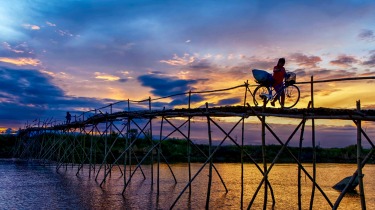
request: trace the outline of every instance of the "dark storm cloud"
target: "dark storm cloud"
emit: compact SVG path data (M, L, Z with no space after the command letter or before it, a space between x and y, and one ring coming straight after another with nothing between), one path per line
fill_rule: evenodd
M232 98L228 99L224 99L220 100L217 104L219 106L226 106L235 105L241 102L243 100L240 98Z
M155 109L164 109L162 108L169 109L173 109L175 106L179 106L179 108L188 108L189 102L188 94L184 95L183 95L171 97L172 101L170 102L163 102L155 101L157 102L152 102L152 108ZM203 96L199 95L191 95L190 102L193 103L204 101L205 99ZM193 108L195 107L190 107Z
M205 59L200 59L202 60L198 60L194 62L189 65L190 68L196 70L209 69L213 67L213 66L209 61Z
M0 84L0 90L4 93L8 94L11 98L17 99L17 102L21 104L32 104L35 106L39 106L44 105L48 103L55 103L50 99L63 96L63 91L55 86L51 85L48 78L36 71L30 70L20 70L22 69L15 70L13 69L1 68L0 73L2 80Z
M34 70L12 69L4 67L0 67L0 76L3 80L0 84L0 124L17 125L23 124L26 121L37 119L44 119L61 116L63 120L65 111L72 111L83 108L87 109L92 108L103 106L108 101L82 97L73 97L65 95L64 91L52 83L50 77L44 74Z
M189 100L187 96L185 97L179 97L173 100L173 101L169 104L173 106L180 105L188 105ZM205 98L203 96L199 95L192 95L190 99L190 102L193 103L203 101Z
M201 80L184 80L173 77L165 77L157 75L149 74L147 75L143 75L138 77L138 81L140 82L142 86L152 88L151 92L155 95L158 96L162 97L176 94L188 92L188 91L193 89L192 85L198 84L197 83Z

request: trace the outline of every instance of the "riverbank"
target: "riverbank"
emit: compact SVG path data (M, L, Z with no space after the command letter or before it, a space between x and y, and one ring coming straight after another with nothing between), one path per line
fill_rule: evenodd
M162 141L161 149L164 157L171 163L187 162L187 151L191 151L190 158L191 162L205 162L208 155L208 145L189 145L186 140L175 139L171 139ZM316 163L356 163L356 156L357 152L356 145L352 145L344 148L324 148L316 147ZM214 162L233 163L241 162L241 151L240 147L233 145L228 146L222 146L218 149L214 158ZM13 155L13 150L15 146L17 137L14 135L0 135L0 158L11 158ZM243 147L244 161L249 162L253 160L257 162L262 162L262 147L258 145L247 145ZM143 156L150 148L150 140L138 139L134 142L133 149L135 155ZM268 145L266 148L266 158L268 162L272 162L274 158L278 153L282 146L278 145ZM302 148L300 157L301 161L307 163L312 162L313 158L313 148L309 147ZM117 157L123 152L125 139L118 137L112 149L113 157ZM278 163L293 163L296 161L287 150L284 150L282 154L279 156ZM98 140L96 143L97 148L96 153L97 162L101 163L105 146L103 141ZM84 146L85 151L89 151L90 139L82 137L82 141ZM289 151L296 157L298 157L300 149L297 147L288 147ZM115 138L109 138L107 144L111 145ZM368 153L370 149L363 149L364 154ZM369 163L375 163L374 157L372 157ZM217 147L213 146L212 151ZM156 140L154 144L159 143ZM109 158L108 162L112 162Z

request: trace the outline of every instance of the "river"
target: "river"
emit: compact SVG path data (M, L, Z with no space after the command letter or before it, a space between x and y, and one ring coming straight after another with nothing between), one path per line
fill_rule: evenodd
M123 197L122 193L124 182L119 167L114 167L110 178L100 187L104 172L102 169L96 182L94 172L90 177L87 164L76 176L78 165L62 167L56 172L56 165L41 165L37 162L17 161L9 159L0 159L0 209L169 209L187 183L188 177L188 169L187 164L172 164L171 168L177 180L177 184L175 184L173 177L166 164L160 164L160 183L159 196L157 196L157 164L154 164L154 184L151 188L151 169L149 165L142 166L142 170L138 170L127 188ZM235 163L215 164L228 189L228 194L214 169L213 172L212 187L209 205L210 209L241 209L241 164ZM269 177L275 198L275 209L298 209L297 172L298 168L296 164L277 164L271 170ZM317 182L333 204L340 193L331 187L342 179L353 174L356 168L356 164L317 164ZM189 196L188 189L176 203L175 209L204 209L206 204L208 180L208 166L206 166L193 182L191 196ZM244 184L243 205L245 210L262 178L261 174L254 164L244 164ZM363 168L366 203L367 209L375 209L375 165L367 165ZM339 209L361 209L359 193L352 193L345 196L340 205ZM307 176L302 175L302 193L303 209L309 209L312 185ZM315 192L313 209L330 209L329 205L317 188ZM263 209L264 188L262 186L251 209ZM191 168L193 176L201 168L202 164L194 163ZM272 198L269 192L267 209L272 209ZM311 172L312 168L310 164L303 164L307 171ZM145 180L142 175L142 171L146 176ZM96 172L100 166L96 166ZM129 176L129 169L126 174Z

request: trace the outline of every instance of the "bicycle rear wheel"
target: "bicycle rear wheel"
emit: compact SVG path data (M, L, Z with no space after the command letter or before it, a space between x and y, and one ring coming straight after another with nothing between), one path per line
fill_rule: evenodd
M261 85L255 88L257 89L254 90L253 101L255 106L262 106L263 104L264 99L265 97L267 102L268 100L267 96L268 96L270 91L269 88L269 87Z
M286 86L284 90L285 94L284 108L291 108L295 106L298 102L300 98L300 91L298 87L294 85ZM280 104L281 106L281 97L278 98Z

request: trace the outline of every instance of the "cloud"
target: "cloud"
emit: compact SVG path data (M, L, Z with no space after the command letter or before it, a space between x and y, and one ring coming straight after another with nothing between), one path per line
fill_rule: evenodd
M94 74L96 79L98 79L108 81L118 81L122 79L120 77L108 74L107 73L95 72Z
M368 70L364 71L366 72L360 73L360 76L366 76L364 77L369 76L374 76L375 74L375 70L370 71L368 68ZM375 83L375 81L369 81L367 82L371 82Z
M372 53L369 58L369 59L363 62L362 64L365 65L373 67L375 67L375 51L372 51Z
M364 29L358 34L358 38L361 40L368 41L366 42L371 42L375 41L375 36L373 30L365 29Z
M187 67L187 68L199 70L200 69L207 69L211 67L212 66L210 61L209 60L209 59L213 59L213 56L208 54L208 55L201 57L198 55L192 55L185 53L182 57L178 56L179 55L174 54L173 58L168 60L161 60L160 63L164 63L169 65L172 66ZM221 55L217 55L216 58L218 58L222 57Z
M56 34L57 33L61 36L66 36L71 37L75 36L73 34L66 30L62 30L58 29L60 30L56 30Z
M0 67L0 76L3 80L0 84L0 126L6 126L21 127L27 121L31 121L35 119L59 118L64 119L64 115L66 111L72 111L77 113L81 113L79 110L92 108L93 106L100 107L106 103L111 101L92 98L67 96L64 91L52 83L52 77L46 74L33 70L15 69L3 67Z
M185 66L190 64L194 62L195 58L194 56L190 56L189 54L185 54L181 57L177 56L179 55L174 54L173 58L168 60L162 60L159 62L164 63L165 63L172 66Z
M209 59L198 59L196 60L189 65L189 68L192 69L196 70L209 69L213 67L213 65L207 60Z
M2 45L4 49L8 50L17 54L19 53L23 53L26 52L22 49L16 49L19 47L15 48L12 48L12 47L9 43L5 42L3 42ZM20 44L19 46L21 46Z
M57 25L48 21L46 21L46 23L48 26L55 27Z
M318 56L308 56L301 53L294 53L289 56L292 61L297 63L300 67L313 68L317 68L317 64L323 60Z
M223 99L217 102L217 105L220 106L226 106L235 105L241 102L244 99L238 98L232 98L228 99Z
M339 55L336 60L334 60L330 61L330 64L343 67L351 67L351 65L359 62L359 61L355 56L343 55Z
M30 30L40 30L40 27L36 25L28 24L23 24L23 27Z
M146 74L148 75L143 75L138 77L138 81L140 82L142 86L152 88L151 92L155 95L157 96L161 96L161 97L182 93L187 92L190 90L194 90L193 85L197 84L200 80L185 80L179 79L175 77L168 77L152 74Z
M37 59L29 58L14 58L0 57L0 62L8 63L9 64L13 64L17 66L27 66L25 65L37 66L41 64L41 61Z
M356 73L354 73L348 70L338 70L318 69L314 69L313 71L304 69L298 69L293 72L297 74L297 78L302 78L302 80L306 81L310 81L310 77L313 75L314 76L314 80L331 79L346 78L356 76Z
M169 103L167 104L173 108L174 106L183 105L188 105L189 101L188 95L184 95L186 96L179 96L171 98L174 99ZM203 96L199 95L191 95L190 102L190 103L194 103L204 101L205 98Z
M27 57L34 56L34 50L30 48L28 44L25 42L23 42L16 44L11 45L11 44L7 42L4 42L2 43L3 51L0 51L0 54L4 57L14 58L19 57Z

